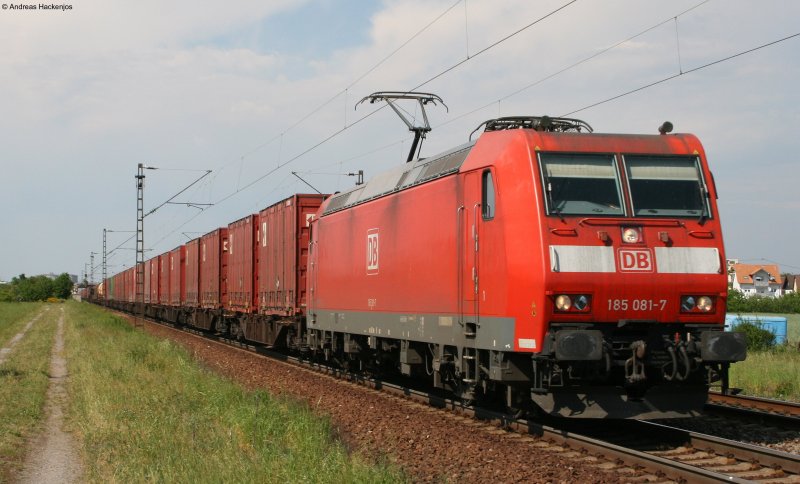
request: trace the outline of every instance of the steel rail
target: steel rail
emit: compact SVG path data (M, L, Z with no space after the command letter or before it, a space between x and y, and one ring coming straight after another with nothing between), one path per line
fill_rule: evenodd
M800 455L785 452L761 446L731 440L696 432L678 429L659 423L641 421L641 425L652 428L657 432L661 430L685 432L687 443L695 450L707 450L722 455L730 455L741 462L756 462L762 466L767 467L779 468L786 473L796 475L800 479Z
M709 395L709 404L714 405L721 405L734 406L742 408L759 410L765 412L790 416L800 418L800 403L788 401L743 395L734 395L711 392Z
M708 401L705 406L705 410L709 413L734 415L745 418L752 419L784 429L800 430L800 403L740 395L727 395L716 393L710 393Z

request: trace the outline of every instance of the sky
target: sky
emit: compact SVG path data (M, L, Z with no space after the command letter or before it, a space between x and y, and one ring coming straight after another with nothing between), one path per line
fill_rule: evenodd
M20 9L18 3L3 4L0 21L0 280L51 272L82 274L95 251L95 282L101 278L103 228L107 233L109 275L135 264L135 244L128 232L136 229L136 172L139 162L159 169L146 171L145 212L157 207L200 178L189 189L145 218L145 245L154 256L296 193L312 191L293 172L326 194L352 186L355 180L346 174L362 169L368 178L404 162L413 137L391 110L357 102L374 91L414 89L439 95L447 105L427 109L433 129L421 150L426 157L466 142L471 132L484 120L506 115L567 115L585 120L599 133L654 133L664 120L672 121L676 132L695 133L703 143L716 181L727 257L751 263L778 263L782 272L800 273L800 109L800 35L748 52L800 32L800 1L678 0L667 2L571 0L468 0L308 1L294 0L170 1L73 0L61 9Z

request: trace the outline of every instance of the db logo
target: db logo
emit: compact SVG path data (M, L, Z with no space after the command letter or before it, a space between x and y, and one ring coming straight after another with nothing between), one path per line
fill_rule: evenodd
M367 275L378 274L379 264L379 245L378 228L367 230L367 240L366 248L367 250L366 257Z
M620 272L653 272L654 270L651 253L649 249L619 249L618 254L619 268Z

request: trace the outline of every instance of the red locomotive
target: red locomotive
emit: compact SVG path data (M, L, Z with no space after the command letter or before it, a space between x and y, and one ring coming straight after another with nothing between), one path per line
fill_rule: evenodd
M453 392L466 400L502 398L509 407L574 417L662 417L688 414L701 408L712 383L727 389L728 366L746 357L743 335L723 332L727 287L724 252L714 184L699 140L689 134L634 135L595 134L580 120L542 117L517 117L488 120L479 139L437 156L412 161L348 191L328 197L297 195L200 238L200 271L194 270L198 241L186 244L184 273L154 269L184 282L179 304L174 296L159 302L156 316L332 360L349 369L376 372L396 371ZM134 283L123 273L113 287L126 287L125 301L111 303L132 310ZM207 257L215 265L205 270Z

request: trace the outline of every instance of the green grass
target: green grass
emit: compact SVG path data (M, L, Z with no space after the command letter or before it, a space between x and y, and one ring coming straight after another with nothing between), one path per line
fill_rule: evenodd
M740 388L749 395L781 399L800 402L800 314L771 314L762 314L771 317L787 317L787 344L778 346L770 351L750 351L745 361L731 365L730 376L731 387Z
M251 392L200 367L182 348L167 340L161 341L147 335L118 318L88 304L68 303L69 320L66 344L70 369L71 425L81 437L87 479L96 482L396 482L405 479L397 471L382 465L375 466L349 454L334 437L330 423L312 413L307 407L261 391Z
M42 418L44 401L47 389L51 350L56 326L55 322L61 311L53 307L34 324L24 338L17 343L5 363L0 365L0 483L9 481L13 472L19 469L23 461L26 440L33 434ZM28 320L23 309L19 314L23 320ZM27 314L30 315L36 308L31 304Z
M43 305L42 303L16 303L0 302L0 348L4 347L10 339L20 332L31 318Z
M730 383L732 387L743 389L745 394L800 402L800 351L795 347L786 344L771 351L749 352L745 361L732 364L730 372Z
M794 345L796 348L800 343L800 314L780 314L777 316L783 316L787 318L787 340L790 345Z

